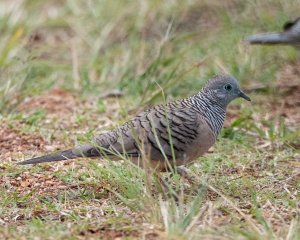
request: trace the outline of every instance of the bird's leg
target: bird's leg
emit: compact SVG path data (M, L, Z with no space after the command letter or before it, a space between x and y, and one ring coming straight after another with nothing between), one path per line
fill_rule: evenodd
M186 167L182 166L178 166L177 168L176 166L176 172L183 178L187 180L190 184L194 184L196 183L196 179L188 173L189 171Z
M167 182L159 173L155 172L154 175L158 182L161 188L161 190L165 196L169 196L168 195L174 198L176 202L180 200L179 199L178 195Z

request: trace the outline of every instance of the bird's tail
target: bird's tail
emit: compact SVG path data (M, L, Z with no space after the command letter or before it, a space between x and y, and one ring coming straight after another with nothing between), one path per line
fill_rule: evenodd
M251 44L293 44L293 39L289 36L283 33L263 33L261 34L257 34L249 36L245 39Z
M101 156L101 153L99 149L92 145L88 144L84 145L80 145L74 148L66 150L60 151L50 154L25 160L17 163L19 165L35 164L48 162L59 161L77 158L84 157L94 157Z

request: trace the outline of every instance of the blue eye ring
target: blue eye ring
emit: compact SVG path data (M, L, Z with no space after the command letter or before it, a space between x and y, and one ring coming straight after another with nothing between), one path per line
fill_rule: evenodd
M231 91L232 89L232 88L231 84L226 84L224 87L225 90L227 91Z

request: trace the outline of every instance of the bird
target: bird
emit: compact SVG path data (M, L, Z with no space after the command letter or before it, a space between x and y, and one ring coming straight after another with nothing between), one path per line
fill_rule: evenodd
M299 17L295 19L296 20L286 22L283 26L283 31L281 32L274 32L257 34L246 37L246 41L250 43L251 44L260 44L269 45L273 44L292 45L298 47L300 46L300 17Z
M103 158L107 157L112 160L128 158L134 163L143 168L149 168L159 172L169 171L174 168L190 164L207 152L210 147L214 144L222 128L225 119L227 106L233 100L239 97L243 98L248 101L252 100L241 90L237 79L230 75L217 75L208 80L200 91L191 96L186 98L155 106L143 111L130 120L110 131L98 134L88 143L76 146L70 149L60 151L18 162L19 165L33 164L58 161L79 158Z

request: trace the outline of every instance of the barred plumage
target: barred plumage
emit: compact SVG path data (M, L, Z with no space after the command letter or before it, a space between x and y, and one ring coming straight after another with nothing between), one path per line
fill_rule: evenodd
M120 155L125 155L131 159L134 163L141 165L141 157L148 159L151 167L161 170L165 170L171 165L186 165L205 153L214 143L223 126L227 105L238 96L250 100L240 89L237 80L230 76L216 76L210 80L200 92L188 98L171 102L165 105L158 105L139 114L134 118L113 130L109 132L100 134L95 137L92 143L78 146L72 149L27 160L18 164L30 164L53 161L57 161L79 157L103 157L106 155L112 158L120 158Z

